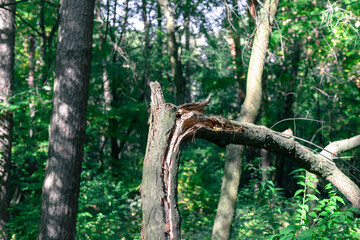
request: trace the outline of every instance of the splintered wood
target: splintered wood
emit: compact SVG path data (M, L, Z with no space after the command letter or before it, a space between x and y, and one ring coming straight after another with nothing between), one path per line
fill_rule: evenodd
M221 117L205 115L205 108L209 103L211 94L204 100L199 102L184 104L178 107L174 105L165 102L161 87L158 82L151 82L151 115L149 121L150 125L147 150L144 163L142 190L143 208L143 225L142 236L146 239L151 239L155 228L162 233L160 239L180 239L180 216L177 204L177 183L179 163L179 158L182 145L187 139L194 138L196 134L201 132L217 134L221 131L230 132L242 131L243 128L232 122ZM162 213L161 223L157 219L153 219L149 209L160 207ZM155 180L155 186L151 189L145 189L145 186L151 186L147 179Z

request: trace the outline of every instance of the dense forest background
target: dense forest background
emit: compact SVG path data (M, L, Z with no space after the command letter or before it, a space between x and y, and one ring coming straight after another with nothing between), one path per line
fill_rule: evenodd
M262 3L249 1L201 1L195 0L171 1L174 17L174 34L177 50L176 60L184 83L183 101L179 101L167 44L169 33L168 23L157 1L109 0L95 2L92 52L93 50L86 124L86 134L82 167L76 231L78 239L139 239L142 221L140 188L145 150L147 141L150 98L149 82L157 80L162 85L166 102L177 103L199 101L212 94L206 113L237 120L245 94L246 78L256 27L256 16L252 11L260 8ZM305 144L315 152L319 152L331 142L352 137L360 133L360 3L356 0L332 1L283 0L279 2L276 19L273 25L262 78L263 87L261 107L255 123L280 132L290 128L294 136L306 140ZM52 107L56 49L59 19L59 1L18 1L16 8L14 90L11 108L14 118L10 188L10 239L36 239L40 222L42 189L49 146L49 129ZM289 159L248 146L245 153L236 211L232 226L230 239L257 239L274 238L320 226L324 239L356 239L360 236L359 221L345 198L326 182L309 174L303 169L289 175L300 167ZM178 200L182 221L182 239L210 239L219 198L225 160L225 149L197 139L187 144L183 151L179 172ZM358 147L343 154L335 162L354 182L360 185L360 151ZM311 207L317 214L308 214ZM311 194L306 187L314 189Z

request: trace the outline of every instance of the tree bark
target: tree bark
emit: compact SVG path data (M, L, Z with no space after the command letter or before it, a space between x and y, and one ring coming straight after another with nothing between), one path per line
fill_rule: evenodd
M143 219L142 224L142 239L181 239L181 221L177 203L177 189L179 158L184 139L187 139L193 130L192 123L181 117L181 113L191 110L202 112L204 108L209 101L209 98L202 102L182 105L178 107L171 104L166 104L163 95L159 82L151 82L151 114L147 148L143 168L143 176L141 188Z
M10 198L10 187L9 183L11 160L12 134L13 128L13 114L8 108L11 103L11 96L13 95L14 85L14 56L15 34L15 4L0 8L0 86L0 190L0 239L5 240L9 238L9 234L6 228L6 222L8 224L10 216L9 212ZM14 3L14 0L0 0L0 4Z
M77 1L61 0L59 31L59 35L57 47L52 118L50 123L49 152L45 173L41 216L38 239L75 239L79 189L80 185L80 175L86 124L86 112L92 52L92 37L94 6L94 1L81 0Z
M271 26L275 18L278 4L278 0L266 0L263 7L260 12L257 24L257 29L253 45L247 77L246 95L245 100L242 106L239 121L243 122L252 123L254 122L258 114L260 108L262 92L262 86L261 82L267 48L268 48L271 31ZM231 226L235 211L238 188L240 179L244 153L244 146L234 146L232 145L227 147L226 152L226 160L220 198L212 232L212 240L220 239L223 240L229 238ZM236 151L236 155L232 153Z
M165 170L169 178L170 170L165 168L165 162L167 157L166 152L169 147L173 128L175 124L176 116L176 107L170 105L166 106L160 85L156 82L150 84L151 90L151 115L147 147L143 167L143 175L141 187L142 205L143 216L141 233L142 239L180 239L180 221L178 209L173 207L177 203L172 201L172 199L176 200L176 196L167 195L166 187ZM178 169L178 158L174 152L172 162L172 169ZM170 177L170 181L175 179ZM174 230L174 225L177 226Z
M177 203L177 183L180 152L184 142L194 138L201 138L223 147L230 144L241 144L265 149L288 157L295 161L303 168L329 181L342 192L355 207L360 208L360 188L343 173L337 167L332 160L332 155L328 156L324 154L314 154L312 150L302 145L284 133L276 132L265 127L252 124L228 120L218 116L208 116L202 113L209 102L209 98L204 101L177 106L165 103L159 82L151 82L151 114L147 148L143 168L143 176L141 188L143 220L142 225L142 239L180 239L181 220ZM345 151L360 146L360 134L346 141L346 147L336 147L340 151ZM230 167L239 162L226 162ZM229 175L234 176L233 171ZM227 204L233 204L230 200Z
M174 79L176 95L176 103L181 104L185 102L186 92L186 86L185 79L182 75L182 68L181 63L178 57L178 46L176 41L175 32L175 26L174 11L170 4L168 0L158 0L159 5L160 4L162 12L166 19L167 36L168 52L170 59L171 68L172 72L172 75Z

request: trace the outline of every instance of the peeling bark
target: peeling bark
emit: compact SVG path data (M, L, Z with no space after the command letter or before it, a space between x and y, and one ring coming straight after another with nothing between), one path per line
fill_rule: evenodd
M281 154L292 159L305 169L331 182L342 192L355 207L360 208L360 188L343 173L337 167L331 159L320 154L315 154L310 150L285 134L271 130L263 126L259 126L249 123L228 120L218 116L208 116L204 114L204 109L209 101L210 96L204 101L177 106L165 103L159 82L151 82L151 114L147 148L143 168L143 176L141 188L143 218L142 227L142 239L180 239L181 220L177 203L177 184L180 153L184 142L193 138L201 138L223 147L229 144L238 144L263 148L275 153ZM353 141L360 139L360 135L351 139L349 147L355 147L360 145L357 141L355 145Z
M193 124L193 111L196 113L201 113L210 99L197 103L185 104L178 107L171 104L166 104L163 95L159 82L151 82L151 114L147 148L143 168L143 176L141 188L143 218L142 225L142 239L181 239L181 221L177 203L177 188L179 160L182 145L195 129Z

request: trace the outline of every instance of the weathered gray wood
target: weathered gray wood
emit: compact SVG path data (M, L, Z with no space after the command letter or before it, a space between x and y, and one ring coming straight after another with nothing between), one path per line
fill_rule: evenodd
M167 201L164 176L164 164L171 139L172 134L176 119L176 107L171 105L166 105L159 82L153 82L150 84L151 90L151 113L147 147L143 167L143 175L141 187L142 205L143 218L142 225L142 239L167 239L170 226L168 218L169 204Z
M195 138L201 138L223 147L229 144L238 144L263 148L275 153L284 155L292 159L304 168L331 182L347 197L354 207L360 208L360 188L340 171L332 160L321 155L314 154L311 150L297 142L295 137L291 137L287 134L273 131L263 126L233 121L217 116L208 116L202 113L209 99L197 103L187 104L177 107L171 104L166 104L159 83L150 83L152 92L151 97L151 114L147 148L143 168L143 178L141 187L143 219L142 226L142 239L180 239L181 220L177 205L177 184L179 161L182 145L187 140ZM360 144L348 144L348 146L357 146Z

